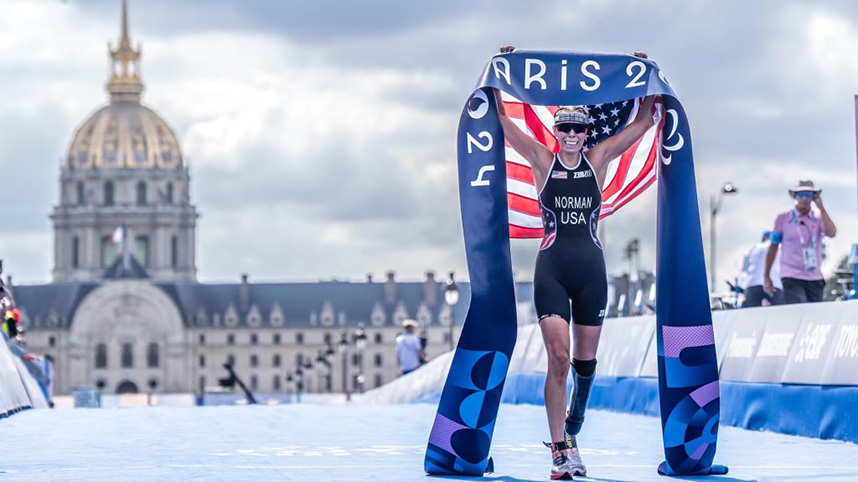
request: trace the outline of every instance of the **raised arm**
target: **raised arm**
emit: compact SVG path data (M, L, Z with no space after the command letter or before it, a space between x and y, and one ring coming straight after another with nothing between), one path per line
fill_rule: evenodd
M823 232L825 236L830 237L835 237L837 232L836 227L825 208L821 199L820 193L816 193L813 200L820 212L823 226Z
M654 125L653 113L652 110L656 96L646 96L643 101L634 120L620 132L602 141L590 149L587 153L588 158L598 172L602 172L606 163L609 162L619 156L633 145L649 129Z
M543 145L523 132L505 112L501 94L497 88L494 92L498 110L498 115L503 131L505 139L516 152L529 162L532 168L537 189L544 185L547 174L553 160L553 153ZM500 46L500 53L509 53L514 51L515 47L508 45Z
M499 90L494 89L495 97L497 103L499 120L502 127L505 139L516 152L529 162L533 170L537 189L544 184L547 173L550 168L553 157L553 153L543 145L523 132L506 113Z

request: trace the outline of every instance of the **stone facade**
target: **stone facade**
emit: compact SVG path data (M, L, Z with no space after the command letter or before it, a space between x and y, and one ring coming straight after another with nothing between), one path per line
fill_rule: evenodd
M444 284L433 281L405 283L348 283L342 282L255 284L210 285L198 283L161 283L146 279L111 279L94 282L15 287L29 351L49 355L55 360L56 376L55 394L68 394L74 386L94 384L106 392L197 392L227 375L222 365L229 362L252 390L267 393L287 392L286 376L310 361L314 367L304 386L310 392L343 391L344 380L348 391L375 388L395 378L399 373L394 347L395 337L401 333L401 320L417 318L427 338L427 356L432 357L447 351L460 332L469 293L467 284L461 286L464 301L454 310L436 301L442 297ZM366 347L358 352L353 336L362 325L366 335ZM345 354L340 353L339 345L344 336L347 341ZM327 363L318 360L329 352ZM358 375L363 375L364 383L358 384ZM384 297L394 290L395 298Z
M393 346L404 319L415 318L428 339L427 354L431 357L450 349L464 321L469 295L468 284L461 285L461 300L454 309L444 304L443 285L430 271L423 282L400 283L391 271L384 282L250 283L246 276L237 284L196 283L195 244L196 209L189 200L189 176L176 138L164 120L139 102L144 87L138 75L140 51L130 48L124 2L122 35L118 48L110 52L113 67L108 88L111 102L84 121L74 137L60 176L60 202L52 214L55 236L55 263L52 284L14 287L29 351L50 355L55 361L55 394L69 394L74 386L95 384L104 392L196 392L227 375L222 365L229 362L252 390L271 393L287 392L286 377L300 368L306 370L304 388L310 392L370 389L390 381L400 373ZM366 347L359 352L353 337L360 326L366 327ZM122 243L115 244L109 239L119 226L125 229ZM345 353L338 348L345 337ZM307 372L308 360L316 369Z

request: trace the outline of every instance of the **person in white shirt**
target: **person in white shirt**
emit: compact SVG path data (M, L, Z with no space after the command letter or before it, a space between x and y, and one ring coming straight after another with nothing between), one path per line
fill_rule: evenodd
M763 288L763 278L765 271L766 255L770 245L771 232L767 231L763 233L762 241L754 246L747 256L747 263L745 283L743 287L745 291L745 301L743 307L758 307L764 305L764 301L771 305L783 304L783 288L780 275L780 249L777 253L771 271L771 277L774 288L774 295L769 295Z
M399 335L396 339L395 346L397 356L402 376L417 369L425 360L420 340L416 334L417 323L413 320L409 319L403 322L404 333Z

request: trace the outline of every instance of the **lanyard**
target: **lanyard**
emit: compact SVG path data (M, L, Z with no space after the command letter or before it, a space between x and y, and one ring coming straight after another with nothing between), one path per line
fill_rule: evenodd
M805 240L804 236L802 236L802 226L807 232L810 243L810 245L814 250L816 247L816 238L811 231L809 227L805 224L803 220L799 220L797 213L793 208L792 215L794 224L797 224L796 231L798 235L800 240L800 244L802 248L809 247Z

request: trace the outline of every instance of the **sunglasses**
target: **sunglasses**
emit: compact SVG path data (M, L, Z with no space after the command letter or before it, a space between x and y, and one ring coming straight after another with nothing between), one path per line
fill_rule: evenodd
M804 192L799 192L795 193L796 197L799 198L813 198L816 194L815 192L811 192L803 191Z
M587 131L587 126L582 124L572 123L565 123L561 124L558 124L555 126L559 132L566 133L567 135L570 131L574 131L574 133L579 134L583 133Z

